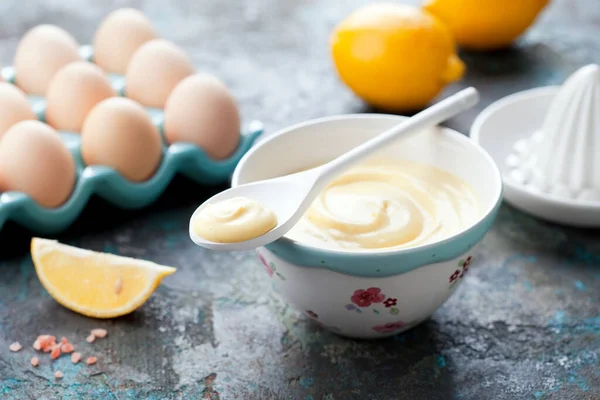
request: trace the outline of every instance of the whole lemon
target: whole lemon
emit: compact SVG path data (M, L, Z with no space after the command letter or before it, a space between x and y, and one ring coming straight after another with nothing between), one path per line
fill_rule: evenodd
M440 92L446 85L462 78L466 67L456 54L455 44L450 31L438 18L418 8L407 5L390 3L373 3L354 11L337 26L332 33L330 45L334 63L341 80L358 96L371 105L380 109L393 112L417 110L426 107Z
M467 49L480 50L490 50L507 47L533 24L539 14L549 2L549 0L427 0L423 7L428 11L437 16L447 24L452 32L459 46Z

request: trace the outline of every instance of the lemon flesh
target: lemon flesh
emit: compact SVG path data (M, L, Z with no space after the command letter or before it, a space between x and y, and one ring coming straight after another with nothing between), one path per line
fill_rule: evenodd
M164 277L173 274L177 269L160 265L148 261L88 250L66 245L53 240L33 238L31 242L31 254L37 275L44 287L58 303L75 312L94 318L112 318L128 314L143 305L160 283Z

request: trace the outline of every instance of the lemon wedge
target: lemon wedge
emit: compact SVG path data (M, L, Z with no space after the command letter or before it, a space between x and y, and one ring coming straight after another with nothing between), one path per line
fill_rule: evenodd
M128 314L144 304L160 283L164 277L173 274L177 269L160 265L148 261L87 250L63 244L53 240L33 238L31 242L31 254L37 275L44 287L58 303L75 312L94 318L112 318Z

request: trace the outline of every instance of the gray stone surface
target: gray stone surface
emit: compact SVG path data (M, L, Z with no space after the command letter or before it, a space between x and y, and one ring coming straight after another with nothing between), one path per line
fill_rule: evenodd
M453 297L427 322L394 339L368 342L346 340L319 329L281 301L251 253L215 254L195 247L187 237L187 220L197 204L219 188L199 189L183 178L177 179L157 204L139 211L121 211L95 199L75 226L57 239L81 247L144 258L178 267L180 271L168 278L146 305L129 316L109 321L95 321L70 312L53 301L39 284L27 250L30 233L12 225L0 232L0 399L299 399L600 399L600 231L558 227L526 216L506 205L476 255L477 263ZM329 57L327 37L334 24L363 1L334 0L182 1L4 1L0 5L0 61L9 64L20 36L31 26L44 22L59 24L74 34L82 43L89 42L100 19L110 10L128 4L142 9L156 24L161 34L188 50L199 69L215 73L227 82L240 102L244 118L262 120L269 132L306 119L341 113L370 111L336 80ZM580 66L600 59L600 10L596 0L555 0L517 48L493 53L462 53L470 69L464 81L446 90L444 96L468 84L477 86L484 96L478 108L448 123L466 134L476 113L494 100L518 90L558 83ZM49 365L45 357L37 370L29 367L30 349L11 354L6 347L16 339L28 346L42 332L69 336L86 354L93 350L101 361L92 368L72 365L66 358ZM91 346L84 341L89 328L104 327L110 331L108 338ZM56 383L52 371L62 369L65 379ZM109 211L111 219L99 216Z

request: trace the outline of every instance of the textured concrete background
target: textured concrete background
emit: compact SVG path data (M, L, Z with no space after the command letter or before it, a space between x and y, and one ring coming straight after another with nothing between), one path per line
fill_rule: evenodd
M478 261L456 294L426 323L394 339L370 342L348 341L321 330L281 301L251 253L215 254L197 248L187 238L187 221L195 206L218 188L201 190L178 178L158 203L144 210L123 212L95 199L77 224L58 239L74 245L148 259L178 267L146 305L129 316L111 321L94 321L67 311L55 303L42 289L33 270L27 249L30 233L11 225L0 234L0 399L375 399L600 399L600 232L569 229L540 222L504 206L494 227L475 256ZM228 83L240 102L244 118L263 120L269 133L308 118L368 110L337 81L329 59L327 38L333 25L363 1L334 0L180 1L93 1L4 1L0 3L0 62L9 64L21 34L41 22L60 24L84 43L89 42L100 19L110 10L127 5L141 8L156 24L161 34L188 50L198 68L215 73ZM448 89L446 95L468 84L477 86L484 96L479 108L448 123L466 133L477 111L498 98L522 89L561 82L569 73L586 63L600 60L600 10L596 0L554 0L537 24L515 49L487 54L465 53L470 72L461 84ZM29 346L39 332L66 335L84 350L91 347L83 340L91 327L107 327L110 337L92 346L100 361L93 368L72 365L66 358L34 369L29 366L30 348L13 355L6 347L16 339ZM57 368L66 374L60 383L52 377ZM98 216L109 211L113 219Z

